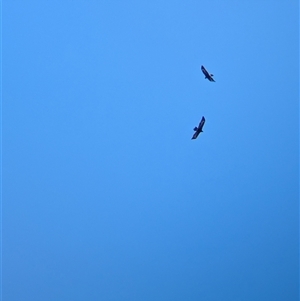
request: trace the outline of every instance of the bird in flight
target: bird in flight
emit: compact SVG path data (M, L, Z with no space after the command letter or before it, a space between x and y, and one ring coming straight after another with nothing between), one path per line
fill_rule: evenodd
M196 126L194 129L195 133L193 135L191 139L196 139L201 132L203 132L203 130L202 130L205 123L205 117L203 116L197 128Z
M201 66L201 70L204 74L205 76L205 80L206 78L210 81L216 82L215 81L213 77L213 74L211 74L207 71L203 65Z

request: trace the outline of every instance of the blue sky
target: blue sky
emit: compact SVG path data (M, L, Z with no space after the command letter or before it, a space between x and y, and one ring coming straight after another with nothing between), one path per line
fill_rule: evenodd
M299 128L299 53L299 9L297 1L100 1L23 1L13 0L2 3L2 294L3 300L110 300L154 300L295 301L299 294ZM206 119L204 131L196 140L191 140L193 130L203 115ZM215 84L206 80L200 70L202 64L215 76Z

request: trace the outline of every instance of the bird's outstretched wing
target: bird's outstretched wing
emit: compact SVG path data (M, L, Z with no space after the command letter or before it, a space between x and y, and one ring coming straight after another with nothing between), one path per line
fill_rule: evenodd
M200 127L201 131L205 123L205 117L203 116L199 124L199 129Z

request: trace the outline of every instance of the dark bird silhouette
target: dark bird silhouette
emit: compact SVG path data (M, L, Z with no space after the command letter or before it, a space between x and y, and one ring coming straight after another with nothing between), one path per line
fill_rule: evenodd
M199 124L199 126L194 128L195 133L193 135L191 139L196 139L201 132L203 132L203 130L202 130L205 123L205 117L203 116Z
M205 76L205 80L206 78L210 81L216 82L215 81L213 78L213 74L211 74L207 71L203 65L202 64L201 69Z

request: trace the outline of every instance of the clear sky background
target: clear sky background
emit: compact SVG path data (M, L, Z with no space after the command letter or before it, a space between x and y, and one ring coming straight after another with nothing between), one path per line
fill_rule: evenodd
M299 12L298 1L260 0L248 1L186 0L147 1L53 0L10 0L2 3L2 157L3 300L42 301L58 300L83 301L166 301L220 301L297 301L299 294L299 231L298 104L299 62L298 58ZM196 140L191 140L193 130L203 115L206 119L204 131ZM202 64L215 76L216 83L207 81L199 68Z

